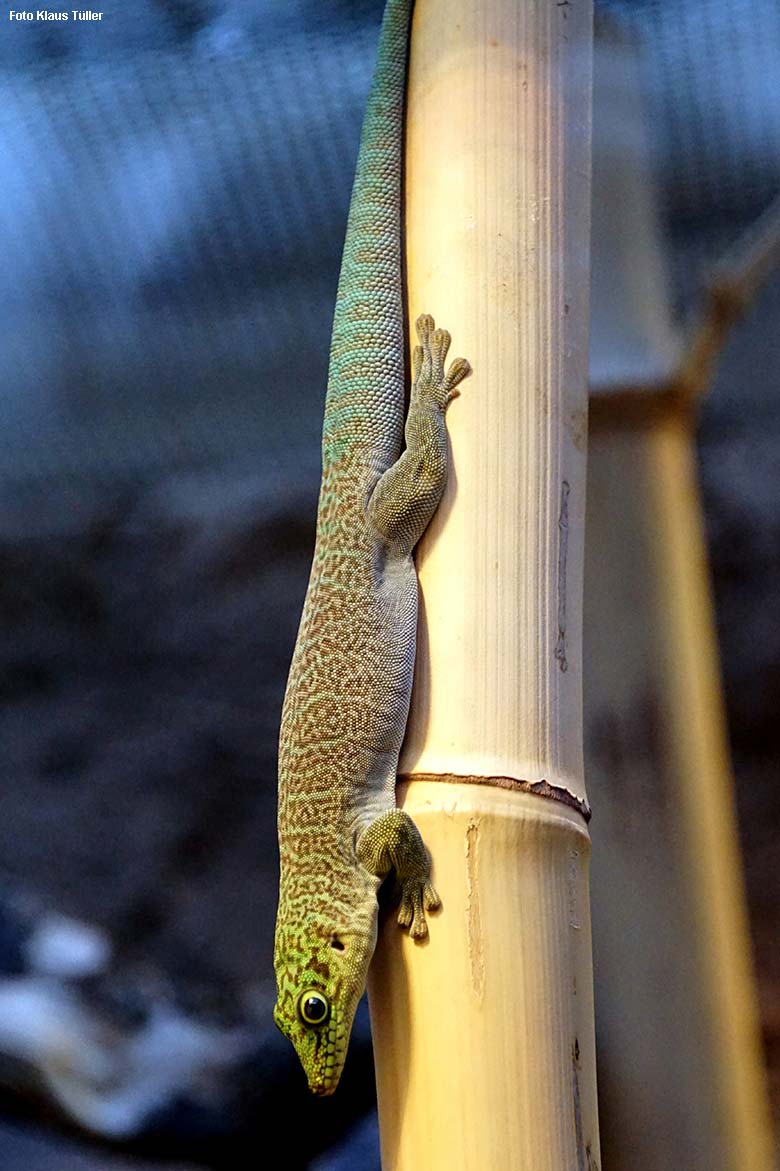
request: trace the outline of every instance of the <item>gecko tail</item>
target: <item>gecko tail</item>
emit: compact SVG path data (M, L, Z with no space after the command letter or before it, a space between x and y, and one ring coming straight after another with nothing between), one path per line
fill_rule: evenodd
M350 208L334 318L323 436L323 460L326 466L362 446L375 465L388 466L399 456L402 441L405 370L403 247L402 234L404 123L409 37L413 0L388 0L380 33L376 66L366 111Z

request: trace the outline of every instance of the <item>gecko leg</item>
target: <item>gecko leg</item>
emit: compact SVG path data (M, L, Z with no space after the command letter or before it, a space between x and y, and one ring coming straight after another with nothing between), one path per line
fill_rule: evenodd
M426 849L415 823L407 813L399 809L391 809L378 817L365 828L357 839L356 850L358 859L369 872L382 879L393 869L401 892L401 901L397 922L403 927L408 927L411 936L420 939L428 934L425 912L436 910L440 905L440 899L430 881L430 863Z
M370 497L367 512L369 522L379 538L402 553L410 553L425 530L441 498L447 475L447 443L444 417L447 406L458 393L456 388L471 371L466 359L456 358L445 372L445 361L450 343L450 335L446 330L436 329L434 319L428 315L421 315L415 324L419 341L413 352L413 380L409 410L405 427L406 448L398 461L381 476Z

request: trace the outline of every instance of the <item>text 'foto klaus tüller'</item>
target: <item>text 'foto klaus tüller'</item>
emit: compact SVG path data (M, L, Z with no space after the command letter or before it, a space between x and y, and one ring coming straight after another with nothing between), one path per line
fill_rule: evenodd
M56 21L65 22L70 20L79 21L101 21L104 13L88 10L79 10L57 11L50 10L22 11L11 9L9 13L9 20L24 21Z

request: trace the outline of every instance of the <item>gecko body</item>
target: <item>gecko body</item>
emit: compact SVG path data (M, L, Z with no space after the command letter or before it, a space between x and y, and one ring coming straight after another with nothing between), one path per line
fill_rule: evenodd
M413 820L395 805L396 768L407 721L414 666L418 596L413 550L439 503L447 476L446 408L470 370L460 358L444 369L450 336L424 314L416 323L419 342L412 355L413 381L406 419L401 219L404 98L412 0L388 0L359 152L335 311L323 434L323 469L313 564L284 700L279 747L279 839L281 872L274 955L277 990L274 1020L295 1046L313 1093L330 1094L339 1082L357 1004L363 992L377 937L377 892L384 878L393 870L400 895L399 923L417 939L427 935L425 912L440 905L430 879L429 857Z

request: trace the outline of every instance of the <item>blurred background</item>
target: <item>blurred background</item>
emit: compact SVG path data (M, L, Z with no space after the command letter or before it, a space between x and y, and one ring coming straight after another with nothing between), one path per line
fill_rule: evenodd
M254 1166L269 1129L289 1114L289 1169L377 1168L367 1022L360 1018L345 1088L333 1101L310 1102L291 1051L270 1025L272 936L276 897L275 758L279 711L311 555L329 334L347 206L383 0L105 0L102 21L3 24L0 39L0 566L0 725L7 774L0 790L0 1171ZM776 1114L780 1098L780 785L780 605L780 275L770 279L733 333L701 411L697 453L709 544L764 1047ZM713 264L780 192L780 11L775 0L597 0L599 38L631 47L645 118L647 159L674 329L692 321ZM610 300L593 295L604 337L609 336Z

